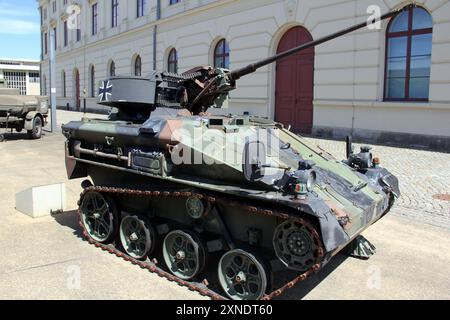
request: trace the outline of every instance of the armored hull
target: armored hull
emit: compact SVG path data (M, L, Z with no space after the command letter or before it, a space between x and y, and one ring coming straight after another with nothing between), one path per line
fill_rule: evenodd
M80 205L81 223L90 238L105 244L122 243L117 249L133 257L150 261L159 256L161 269L187 280L199 282L219 266L222 252L230 252L239 258L238 250L243 249L251 256L250 261L260 269L258 285L253 289L243 290L243 294L227 290L226 280L219 281L221 274L212 274L208 280L212 287L224 289L227 296L236 299L269 297L271 284L277 289L283 285L277 274L290 274L292 278L317 271L364 230L388 212L398 192L398 182L387 170L379 167L358 170L322 151L308 145L304 140L276 123L257 118L241 117L174 116L170 117L155 117L141 125L115 121L89 120L64 124L63 131L68 139L66 149L68 174L70 178L90 177L95 187L88 184ZM256 134L273 147L265 161L267 165L263 177L254 182L246 178L244 164L246 140ZM292 168L305 159L314 162L315 184L303 195L274 186L274 181L281 181L287 168ZM171 232L181 233L180 240L191 237L202 253L191 261L193 267L178 270L175 251L172 263L163 254L170 255ZM120 221L130 217L145 222L152 234L150 248L132 249L121 234L126 234L128 229L121 230ZM88 220L90 202L93 195L108 204L112 219L106 219L111 223L95 231L97 220Z

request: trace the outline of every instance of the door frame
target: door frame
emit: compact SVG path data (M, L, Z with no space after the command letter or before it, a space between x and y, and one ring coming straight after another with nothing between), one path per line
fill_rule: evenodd
M268 94L269 100L267 106L267 114L270 119L275 119L276 105L276 99L275 95L276 89L276 63L272 63L269 67L269 74L268 72L269 79ZM310 33L313 38L312 34L306 26L302 24L294 22L286 23L286 24L279 28L273 37L270 46L270 56L276 55L281 40L287 31L294 27L302 27L306 29ZM314 107L315 87L313 82L313 123L312 124L314 129L314 118L315 116L314 111ZM315 77L315 67L316 59L314 59L313 81Z
M76 111L80 111L81 109L81 76L78 68L75 68L73 72L73 83L72 81L73 87L73 95L74 107ZM77 83L78 81L78 85L77 87Z

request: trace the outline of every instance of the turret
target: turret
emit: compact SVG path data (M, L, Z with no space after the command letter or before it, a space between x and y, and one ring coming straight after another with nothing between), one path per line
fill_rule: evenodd
M302 51L319 45L368 26L378 21L374 20L360 23L332 34L304 44L284 52L254 63L242 68L232 71L220 68L204 67L198 67L180 75L178 74L152 72L147 78L129 77L116 77L100 83L99 96L99 104L119 108L118 118L123 120L140 121L145 121L156 108L161 107L177 109L186 109L194 115L204 113L210 108L221 108L226 107L229 92L236 89L236 81L242 77L255 72L260 68L288 57ZM402 11L408 10L410 6L416 6L412 4L401 9L383 15L378 19L383 20L393 17Z

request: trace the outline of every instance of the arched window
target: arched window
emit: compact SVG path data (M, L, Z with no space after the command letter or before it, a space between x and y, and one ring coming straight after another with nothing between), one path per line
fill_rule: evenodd
M116 76L116 69L115 62L113 61L110 62L109 72L109 76L113 77Z
M62 91L64 99L66 96L67 98L66 89L66 74L64 70L62 72L61 78L62 76Z
M135 60L134 65L134 75L137 76L141 76L142 74L142 61L140 56L138 55Z
M90 68L90 80L89 78L90 86L90 97L94 98L96 95L96 90L95 73L95 67L92 65Z
M175 73L179 72L178 71L178 57L176 49L172 49L169 54L168 59L168 72Z
M225 39L221 39L217 44L214 51L214 67L217 68L223 68L227 69L229 68L230 56L229 44L228 43Z
M428 101L429 95L432 43L432 37L433 25L431 16L425 9L418 7L413 7L402 12L390 21L387 31L386 48L385 94L384 95L385 100L404 101Z

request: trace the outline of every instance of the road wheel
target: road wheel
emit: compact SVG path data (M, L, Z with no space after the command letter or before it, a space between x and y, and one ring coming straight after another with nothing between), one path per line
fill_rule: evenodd
M163 256L166 264L171 273L183 280L190 280L197 276L204 268L206 260L206 249L201 240L194 234L185 232L180 230L176 230L168 234L164 240L163 247Z
M218 268L218 276L221 287L229 298L233 300L259 300L263 298L270 283L268 269L264 266L264 262L253 254L247 251L240 249L235 249L224 254L220 260Z
M42 130L43 124L42 119L38 116L36 116L33 120L33 129L27 131L28 137L31 139L40 139L42 135Z
M147 257L153 250L155 246L156 233L150 222L146 217L135 215L131 216L127 216L122 219L119 232L121 244L126 253L133 258L140 260L145 260Z
M119 226L119 210L112 200L95 191L90 191L85 194L81 200L80 211L80 216L83 226L90 238L98 242L105 244L111 243L115 238L117 234Z

